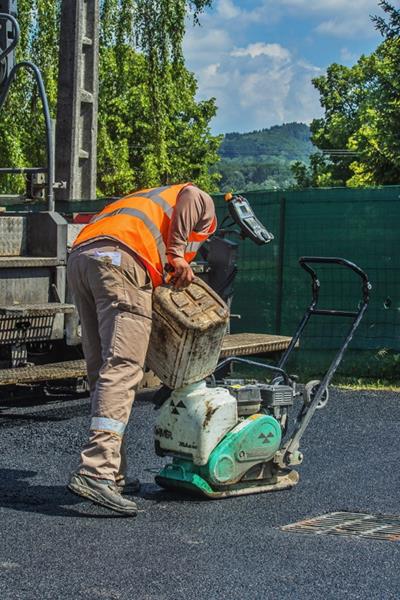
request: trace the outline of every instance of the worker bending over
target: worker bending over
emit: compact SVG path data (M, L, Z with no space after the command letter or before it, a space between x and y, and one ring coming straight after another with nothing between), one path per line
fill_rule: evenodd
M141 380L150 336L152 317L152 290L163 282L164 267L168 262L173 268L176 288L186 287L194 278L193 272L189 264L194 258L200 246L216 229L215 207L211 197L192 184L182 184L138 191L107 206L84 227L75 241L68 262L68 280L81 320L83 352L86 360L91 399L91 420L89 441L82 450L79 468L71 477L68 487L72 492L120 513L134 516L137 512L136 503L122 496L122 492L137 491L139 487L138 479L127 486L127 469L124 444L124 432L129 419L136 389Z

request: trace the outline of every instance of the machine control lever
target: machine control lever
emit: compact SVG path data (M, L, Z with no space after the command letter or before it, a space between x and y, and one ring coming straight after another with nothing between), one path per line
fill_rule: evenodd
M250 239L258 245L264 245L274 239L274 237L257 218L247 199L239 195L227 195L228 207L229 213L234 222L240 227L241 237Z

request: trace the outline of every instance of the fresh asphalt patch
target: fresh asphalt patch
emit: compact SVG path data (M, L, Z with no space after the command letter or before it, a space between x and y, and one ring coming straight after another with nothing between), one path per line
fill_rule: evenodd
M89 403L87 399L57 400L35 406L7 406L0 409L0 600L182 600L300 599L400 599L400 543L367 539L282 531L281 526L335 512L399 515L400 468L400 405L397 393L333 390L327 408L317 412L303 439L304 464L299 467L300 482L293 490L221 500L202 500L160 490L154 482L154 474L165 461L154 455L152 433L155 417L152 405L140 398L136 402L127 434L131 476L140 476L143 483L137 502L141 511L136 518L120 517L70 494L65 487L70 472L76 467L80 448L87 435L89 422Z

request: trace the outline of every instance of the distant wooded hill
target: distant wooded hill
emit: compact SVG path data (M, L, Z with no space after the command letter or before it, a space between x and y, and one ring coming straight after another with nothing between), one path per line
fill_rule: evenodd
M309 156L315 149L310 140L310 130L308 126L302 123L295 122L247 133L229 133L225 135L219 151L221 161L213 169L221 175L220 191L245 191L257 189L280 188L290 187L294 183L291 168L292 163L299 160L308 163Z

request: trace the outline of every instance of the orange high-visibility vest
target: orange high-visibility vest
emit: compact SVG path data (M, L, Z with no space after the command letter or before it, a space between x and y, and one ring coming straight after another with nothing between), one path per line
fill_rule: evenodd
M172 215L180 193L185 188L191 183L167 186L139 191L129 195L107 206L90 221L81 231L74 242L73 249L81 244L100 237L111 238L123 243L137 254L146 266L155 287L162 283L164 267L167 261L167 246L168 236ZM184 257L187 262L192 261L201 245L216 229L216 217L207 233L190 232Z

